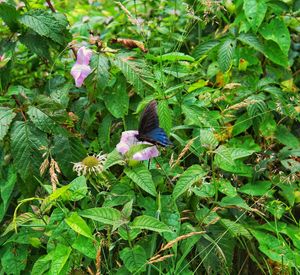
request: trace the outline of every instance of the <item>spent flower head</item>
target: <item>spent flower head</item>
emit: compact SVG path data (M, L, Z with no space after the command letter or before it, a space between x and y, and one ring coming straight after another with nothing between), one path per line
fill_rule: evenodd
M142 142L137 139L138 131L134 130L130 130L132 131L124 131L122 134L120 142L118 143L116 147L117 151L123 155L127 154L134 146L145 144L146 145L152 145L151 143L147 142ZM156 146L154 145L149 147L140 150L136 152L136 151L133 152L132 159L135 160L139 161L148 160L151 158L159 156L159 152Z
M85 157L81 162L74 163L73 170L73 171L77 172L78 176L82 175L87 176L85 175L89 175L96 174L94 175L100 174L103 172L104 168L104 164L107 158L107 155L105 154L101 154L101 151L100 153L96 155L96 154L89 156Z
M76 87L81 87L86 77L90 74L92 70L89 64L92 54L92 50L88 49L87 48L83 46L78 50L77 55L77 59L71 70L71 74L74 78Z

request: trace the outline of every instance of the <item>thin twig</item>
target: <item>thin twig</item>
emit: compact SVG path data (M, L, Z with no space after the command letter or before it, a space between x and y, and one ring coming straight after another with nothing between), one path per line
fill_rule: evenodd
M57 12L56 11L51 1L50 0L46 0L46 4L47 3L49 8L50 8L53 13Z
M22 106L16 96L16 95L11 96L13 97L16 103L19 107L22 117L23 117L24 121L27 121L27 119L22 109Z

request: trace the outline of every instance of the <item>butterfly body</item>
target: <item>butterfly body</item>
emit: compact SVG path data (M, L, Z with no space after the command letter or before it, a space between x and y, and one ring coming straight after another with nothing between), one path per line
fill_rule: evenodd
M171 144L171 143L168 138L167 135L163 129L159 127L159 121L157 113L157 104L155 100L152 100L147 106L142 114L138 130L138 135L136 136L139 141L146 141L151 143L155 145L159 145L165 147Z

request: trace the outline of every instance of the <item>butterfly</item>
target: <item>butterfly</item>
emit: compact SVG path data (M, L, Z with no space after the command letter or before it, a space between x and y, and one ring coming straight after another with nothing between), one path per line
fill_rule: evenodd
M157 104L155 100L152 100L147 106L143 112L143 113L140 120L138 131L138 135L136 136L139 141L146 141L151 143L155 145L159 145L165 147L172 144L169 140L167 136L167 135L163 129L159 127L159 121L157 113Z

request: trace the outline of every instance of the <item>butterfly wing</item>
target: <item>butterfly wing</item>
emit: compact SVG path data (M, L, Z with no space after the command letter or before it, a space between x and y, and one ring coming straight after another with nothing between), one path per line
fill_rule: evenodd
M165 132L162 128L159 127L159 121L157 113L157 104L155 100L153 100L148 104L143 113L141 118L139 127L138 131L139 133L137 137L140 141L147 141L153 144L155 144L160 145L165 147L171 144Z
M142 135L141 138L145 141L147 141L153 144L159 145L165 147L172 144L169 140L166 133L165 132L162 128L158 127L149 132L145 135Z
M159 122L157 114L157 104L155 100L154 100L150 102L145 109L141 117L138 130L139 131L139 135L143 136L155 129L159 127Z

